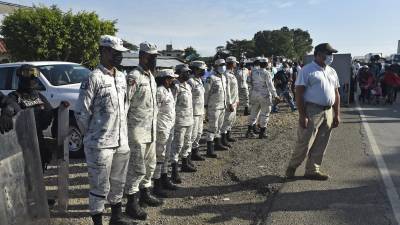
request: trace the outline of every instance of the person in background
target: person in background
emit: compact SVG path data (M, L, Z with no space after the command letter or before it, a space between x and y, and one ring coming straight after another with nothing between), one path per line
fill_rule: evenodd
M238 83L239 93L239 99L244 105L245 106L244 111L244 115L247 116L250 114L249 109L249 89L247 81L248 76L249 76L250 72L245 66L246 61L247 63L247 59L242 59L240 62L239 67L236 71L236 78Z
M231 147L230 142L237 142L232 136L231 130L236 120L236 114L239 103L239 96L238 83L236 77L234 73L236 69L237 62L236 57L230 56L226 58L227 69L225 73L227 83L226 86L228 90L227 91L229 94L228 99L228 103L229 107L225 112L224 121L221 130L221 134L222 144L226 146Z
M108 35L102 35L100 41L100 65L89 75L88 79L81 83L80 93L76 106L75 116L79 127L84 135L84 147L88 169L90 190L89 195L89 207L94 225L102 225L102 217L106 198L111 203L111 212L110 225L126 225L132 222L123 216L122 211L122 198L129 158L130 150L128 145L126 115L127 110L126 103L126 90L127 86L126 82L125 75L115 68L122 62L122 52L129 50L124 48L122 39Z
M289 86L290 79L291 77L289 69L289 64L285 63L282 65L282 69L277 72L273 79L275 84L276 89L279 96L280 97L286 100L290 107L292 111L296 111L296 107L294 104L293 99L290 93ZM272 112L278 112L278 107L279 101L275 101L272 107Z
M176 100L176 106L175 111L176 115L174 131L174 136L172 144L172 174L171 178L174 183L182 183L182 180L179 174L178 165L180 157L182 162L181 169L182 172L196 172L197 170L192 162L190 157L192 144L191 137L192 133L193 119L192 89L188 82L190 75L191 71L187 64L176 65L175 71L179 75L178 79L179 83L175 85L174 93Z
M375 80L373 75L370 71L368 66L366 65L364 65L360 70L358 76L358 80L359 86L361 90L361 94L359 96L359 100L364 104L366 99L369 104L370 102L370 91L372 88L374 84L374 80Z
M293 153L286 171L286 177L290 179L294 178L296 170L308 155L304 177L313 180L325 180L330 179L328 175L320 171L323 157L330 138L332 129L338 127L340 122L340 107L339 80L336 72L333 68L329 66L333 61L333 53L338 52L327 43L323 43L316 46L314 52L314 61L306 65L300 72L296 81L296 101L299 113L299 119L298 136L295 149Z
M160 70L156 78L157 86L157 92L156 96L158 109L157 120L157 126L156 155L157 163L153 178L154 178L154 186L153 193L160 197L168 197L167 193L163 190L177 190L177 186L172 183L168 176L168 166L171 154L171 146L174 134L175 114L175 100L171 88L174 80L179 76L171 69Z
M192 142L192 149L191 160L198 161L203 161L205 160L200 154L199 150L200 146L199 142L203 133L203 125L205 112L204 105L204 97L205 89L201 78L207 68L206 64L202 61L192 61L189 68L193 71L193 75L188 82L192 89L193 114Z
M142 42L139 48L139 63L138 67L131 71L127 77L127 98L129 106L127 119L128 127L128 140L131 151L125 189L125 193L128 200L126 208L126 213L132 218L142 220L146 220L147 214L141 206L148 206L157 207L163 204L162 200L152 195L150 189L152 185L152 179L156 164L156 151L155 147L156 143L157 111L157 104L156 97L157 87L153 74L156 68L156 61L158 53L156 45L146 42Z

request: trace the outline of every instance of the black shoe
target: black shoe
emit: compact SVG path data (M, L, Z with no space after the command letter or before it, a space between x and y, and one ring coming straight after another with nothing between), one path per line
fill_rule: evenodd
M199 148L193 148L192 151L191 156L191 160L196 161L204 161L205 159L201 156L199 152Z
M255 138L256 136L254 132L253 131L253 126L249 125L248 128L247 132L246 133L246 138Z
M190 153L187 158L189 166L194 167L192 168L196 168L195 164L193 163L191 159L191 154L193 153Z
M114 205L111 205L111 217L109 223L109 225L128 225L137 224L132 221L124 216L122 213L122 204L120 203L118 203Z
M267 138L266 129L267 128L261 128L260 131L259 135L259 139L266 139Z
M171 178L172 182L174 182L176 184L181 184L182 182L182 180L179 174L178 168L178 164L176 163L172 163L172 171Z
M252 130L254 134L259 134L259 131L257 129L257 125L255 124L253 125L252 126Z
M102 213L98 213L100 214L96 214L91 216L92 218L93 224L96 225L102 225Z
M127 201L126 208L126 213L130 218L140 220L146 220L147 216L147 213L143 210L139 204L139 194L141 193L135 193L131 195L127 195L128 203Z
M139 204L143 206L147 206L156 207L163 205L163 200L160 199L152 195L149 188L144 188L140 189L140 195Z
M231 137L231 131L227 131L227 141L230 142L236 142L237 140Z
M169 178L167 173L163 173L161 176L161 182L163 189L170 190L177 190L178 188L179 187L175 185L171 182L170 178Z
M159 197L163 198L167 198L168 196L167 192L163 190L161 178L159 179L154 179L154 181L153 194Z
M217 151L225 151L230 149L226 146L222 145L221 138L215 138L214 141L214 150Z
M182 158L182 162L181 171L184 172L195 172L197 171L196 168L192 167L189 163L189 159L187 158Z
M245 107L244 112L244 116L246 116L250 115L249 108L247 107Z
M206 156L209 158L217 158L217 154L214 151L214 145L213 141L207 141L207 152Z
M221 143L222 145L227 147L230 148L233 146L231 145L230 145L227 139L227 134L222 134L221 137Z

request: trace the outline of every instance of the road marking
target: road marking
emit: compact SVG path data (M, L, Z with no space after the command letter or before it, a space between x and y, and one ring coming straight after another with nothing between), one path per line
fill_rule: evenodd
M357 101L357 109L360 113L360 117L369 141L371 148L376 160L378 168L380 172L383 181L386 188L386 192L391 204L394 215L398 225L400 225L400 204L399 195L396 190L395 186L391 177L389 171L385 162L381 151L378 145L366 118L367 118L363 113L363 111Z

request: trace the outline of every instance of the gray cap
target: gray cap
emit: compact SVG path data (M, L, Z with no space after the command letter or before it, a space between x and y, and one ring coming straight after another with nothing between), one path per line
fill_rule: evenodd
M262 57L260 57L259 62L264 62L268 63L268 58Z
M237 57L231 56L230 56L226 58L226 63L231 63L232 62L239 63L236 58Z
M148 42L144 42L140 44L140 46L139 50L145 52L149 54L158 55L159 55L157 48L158 47L154 44Z
M130 50L123 46L123 40L117 37L109 35L102 35L100 38L100 40L99 45L105 47L110 47L117 51L119 51L124 52Z
M187 64L180 64L175 66L175 70L177 73L191 71Z
M203 70L207 69L207 66L204 61L192 61L190 64L190 66L195 67L201 69L205 69Z
M158 76L161 77L169 77L176 78L180 76L176 74L175 74L173 69L162 69L164 70L160 70L158 73Z
M218 66L219 65L225 64L225 60L223 59L217 59L214 64L214 65Z

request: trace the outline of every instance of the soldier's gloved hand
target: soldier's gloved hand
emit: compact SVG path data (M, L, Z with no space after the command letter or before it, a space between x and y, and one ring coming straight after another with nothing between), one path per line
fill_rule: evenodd
M12 114L5 112L5 108L8 108L6 107L2 109L2 113L0 117L0 133L3 134L6 132L8 132L13 129L13 125Z

